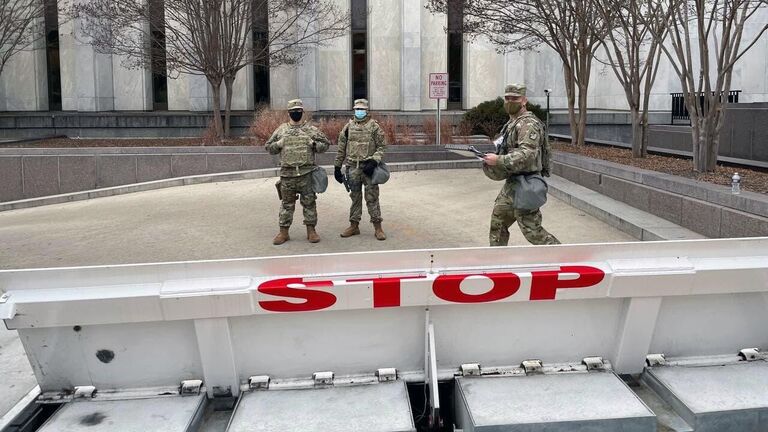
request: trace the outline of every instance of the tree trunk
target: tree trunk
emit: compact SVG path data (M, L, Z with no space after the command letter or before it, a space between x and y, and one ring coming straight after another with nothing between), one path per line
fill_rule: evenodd
M570 69L570 68L564 66L564 72L565 86L567 98L568 110L572 144L578 144L580 141L579 131L575 112L576 98L575 81Z
M645 156L643 143L644 139L644 132L642 116L637 108L631 106L630 109L631 126L632 134L632 158L641 158Z
M583 81L579 86L578 103L579 107L578 120L578 140L577 145L584 145L585 143L587 116L587 106L588 100L587 96L588 88L588 77L585 77L587 81Z
M232 101L233 95L233 85L235 78L233 77L226 77L224 81L226 89L225 114L224 129L224 136L228 139L230 136L231 114Z
M646 104L641 115L641 155L638 157L646 157L648 150L648 136L649 132L648 115L648 108Z
M209 81L213 91L213 120L216 131L219 138L223 137L223 130L222 123L220 102L221 90L221 81Z

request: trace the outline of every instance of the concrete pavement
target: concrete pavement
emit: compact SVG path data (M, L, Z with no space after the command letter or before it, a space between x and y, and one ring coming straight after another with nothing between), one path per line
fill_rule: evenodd
M382 212L388 240L376 241L365 210L360 236L342 240L338 235L348 224L349 199L342 186L332 181L328 191L318 197L320 244L308 244L299 205L291 232L292 240L281 246L272 246L271 241L277 230L278 203L273 178L193 185L0 213L0 269L10 269L148 262L377 250L486 246L491 208L502 183L487 180L477 169L396 172L381 191ZM633 241L632 237L551 196L543 210L545 227L565 243ZM5 377L0 384L0 416L25 396L36 383L15 331L3 330L0 334L0 376ZM528 244L517 228L512 228L511 245Z
M0 213L0 269L129 263L374 250L486 246L490 213L501 183L489 181L476 169L403 172L394 173L390 182L381 188L382 211L388 240L381 242L375 240L365 212L360 236L342 240L338 235L348 224L349 199L342 186L331 180L328 191L318 197L318 231L323 240L317 244L308 244L299 204L291 232L292 240L281 246L272 246L271 241L277 231L277 216L279 205L272 178L188 186ZM544 226L565 243L632 241L631 237L551 196L543 210ZM512 228L511 245L528 244L517 228Z

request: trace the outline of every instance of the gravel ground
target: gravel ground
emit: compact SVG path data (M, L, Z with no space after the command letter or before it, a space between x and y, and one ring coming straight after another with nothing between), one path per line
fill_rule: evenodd
M581 147L567 143L557 142L553 144L553 150L579 154L589 157L679 176L715 184L730 186L733 173L738 172L742 179L742 190L768 194L768 170L764 170L726 164L719 164L715 171L711 173L698 173L693 170L693 162L689 159L670 156L649 155L645 158L632 158L631 150L627 149L597 145L587 145Z

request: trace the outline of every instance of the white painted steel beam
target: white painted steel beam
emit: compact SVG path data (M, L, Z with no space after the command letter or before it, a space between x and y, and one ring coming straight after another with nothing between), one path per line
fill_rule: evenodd
M234 394L252 376L266 375L274 379L309 379L314 371L334 371L337 377L374 374L381 367L395 368L405 376L424 375L425 306L435 330L434 343L441 375L451 377L462 364L475 363L491 368L535 358L547 363L567 362L588 357L601 357L613 364L617 373L640 373L648 353L663 353L674 356L732 354L745 347L768 348L768 296L768 238L496 248L473 248L341 254L72 268L0 271L0 316L9 328L18 329L43 392L80 385L94 385L97 389L159 386L204 377L207 389L230 388Z

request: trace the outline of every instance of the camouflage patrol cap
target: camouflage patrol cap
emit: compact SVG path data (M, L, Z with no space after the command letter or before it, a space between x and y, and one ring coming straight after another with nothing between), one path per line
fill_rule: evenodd
M369 103L367 99L355 99L353 109L363 109L368 110L369 108Z
M302 100L300 99L293 99L288 102L287 107L288 110L302 110L304 109Z
M505 88L505 96L526 96L526 86L523 84L508 84Z

